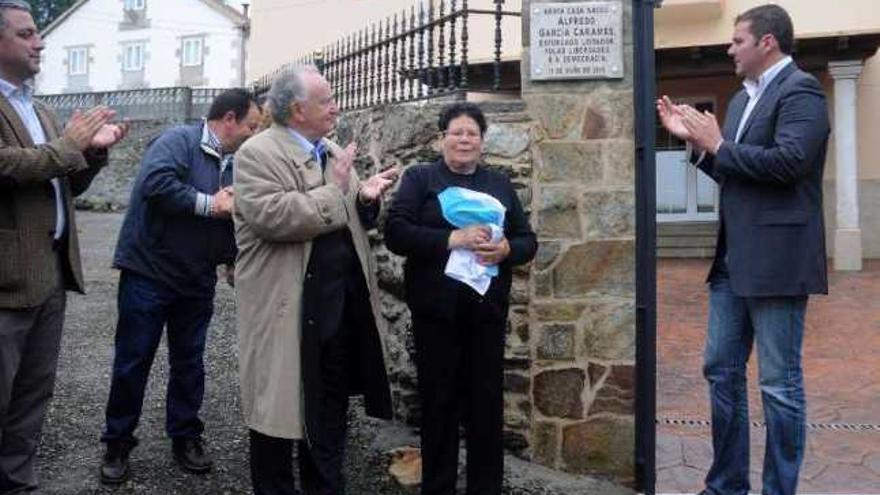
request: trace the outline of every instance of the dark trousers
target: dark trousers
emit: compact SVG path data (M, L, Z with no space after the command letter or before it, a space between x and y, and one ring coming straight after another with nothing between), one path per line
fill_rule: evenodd
M347 427L348 393L348 373L347 364L350 351L350 339L345 324L342 329L326 339L322 339L320 353L320 374L321 400L320 431L306 431L306 438L298 442L298 461L303 490L309 495L341 495L345 493L343 467ZM295 494L292 466L292 449L294 440L272 437L250 430L250 459L252 483L255 495L290 495Z
M124 269L120 276L118 295L118 319L115 342L115 353L110 391L106 411L106 425L102 438L103 442L116 441L135 443L134 432L141 414L146 383L163 331L167 324L167 337L170 371L166 401L166 433L173 438L198 438L204 427L198 415L203 400L205 376L203 358L207 330L213 311L213 293L197 299L181 297L160 283Z
M503 467L502 420L503 412L503 354L506 317L490 304L484 303L470 288L464 288L460 295L454 319L444 319L417 314L413 315L418 383L422 412L421 440L423 469L421 491L425 495L454 495L457 476L459 437L459 425L464 424L467 450L467 494L501 494Z
M46 301L32 309L0 309L0 494L15 493L22 490L36 487L37 483L34 468L42 425L53 393L66 303L66 295L59 281L59 286Z
M250 472L254 495L295 495L301 493L295 489L295 480L292 468L292 451L294 440L272 437L251 429L249 433L249 450Z

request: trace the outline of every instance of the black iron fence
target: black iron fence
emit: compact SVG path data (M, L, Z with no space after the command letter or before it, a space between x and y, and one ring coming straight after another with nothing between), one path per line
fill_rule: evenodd
M206 114L214 98L227 89L223 88L205 88L169 87L162 88L127 90L104 92L36 95L37 99L54 109L61 121L67 121L76 109L87 109L97 105L106 105L116 110L118 119L139 120L157 120L188 121L201 118Z
M495 10L470 8L467 0L427 0L342 38L312 54L303 56L256 81L254 85L255 94L266 92L274 79L298 66L309 64L316 65L326 77L336 92L337 103L342 110L361 108L379 104L410 101L459 94L470 89L468 56L471 37L468 24L472 16L494 16L494 53L491 88L498 90L501 85L502 18L507 17L521 17L521 12L503 11L504 0L493 0ZM480 31L479 36L488 35Z

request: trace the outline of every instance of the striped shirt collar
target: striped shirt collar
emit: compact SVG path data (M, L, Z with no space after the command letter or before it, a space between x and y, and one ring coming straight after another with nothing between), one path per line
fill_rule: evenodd
M225 153L223 151L221 143L219 139L208 124L208 120L203 120L203 125L201 143L201 147L203 151L222 160Z
M230 152L225 152L219 139L209 125L207 119L203 120L202 136L200 146L203 151L207 154L213 156L218 159L221 173L225 171L233 161L234 153Z

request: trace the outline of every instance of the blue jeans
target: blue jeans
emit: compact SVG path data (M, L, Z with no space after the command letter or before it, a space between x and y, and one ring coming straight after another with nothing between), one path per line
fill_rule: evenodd
M783 297L741 297L734 294L726 277L718 277L710 282L710 312L703 373L709 384L711 403L713 447L713 463L706 477L706 488L715 495L746 495L749 490L749 427L746 365L754 342L757 346L760 386L766 430L766 443L761 492L765 495L795 495L805 444L805 403L801 362L801 353L807 296Z
M133 435L141 414L146 382L166 323L170 371L166 401L166 433L173 438L198 438L205 427L198 416L204 393L204 367L203 358L207 330L213 311L213 292L204 298L183 298L159 282L124 269L120 276L118 292L118 319L115 341L115 354L110 392L106 412L106 426L101 440L137 443Z

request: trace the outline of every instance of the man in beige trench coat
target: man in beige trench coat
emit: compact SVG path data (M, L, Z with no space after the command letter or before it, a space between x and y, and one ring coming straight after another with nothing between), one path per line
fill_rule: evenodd
M365 230L375 224L382 196L398 175L393 168L360 182L353 168L354 144L344 149L324 138L334 127L338 112L329 84L314 67L302 67L276 80L268 95L274 125L246 142L236 155L234 220L239 251L235 272L240 348L240 373L243 415L250 430L250 455L253 489L256 494L296 494L291 462L293 440L298 438L301 482L306 494L344 494L342 466L349 395L363 393L367 415L390 419L391 409L384 357L384 323L380 315L377 285Z

